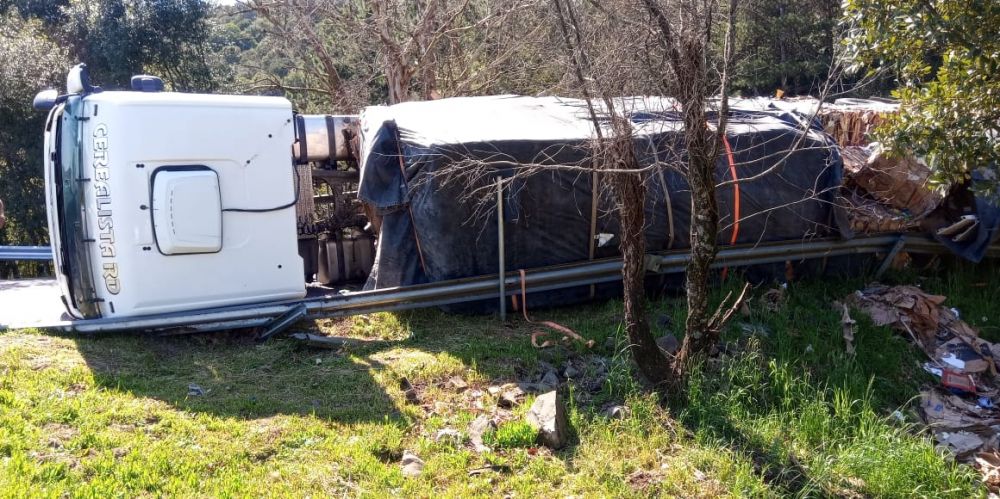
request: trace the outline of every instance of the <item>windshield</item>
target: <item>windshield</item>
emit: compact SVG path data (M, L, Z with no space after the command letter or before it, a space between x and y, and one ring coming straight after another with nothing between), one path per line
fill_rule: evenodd
M53 246L60 249L61 262L60 271L69 291L70 310L76 309L84 318L94 318L100 316L93 280L89 256L89 248L93 241L87 234L85 189L90 185L90 179L86 177L82 162L82 133L81 118L83 114L83 97L71 96L66 102L63 112L55 120L55 138L51 159L52 179L56 201L56 214L50 214L58 217L58 232L59 244Z

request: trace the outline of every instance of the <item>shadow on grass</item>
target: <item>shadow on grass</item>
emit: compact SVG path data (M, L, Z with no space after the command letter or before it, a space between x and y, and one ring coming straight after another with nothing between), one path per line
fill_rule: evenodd
M308 415L345 423L399 421L403 419L399 408L373 376L375 366L367 365L362 357L306 348L288 341L276 339L260 345L254 343L251 333L230 333L194 336L162 337L146 335L119 335L76 338L77 347L93 373L96 383L110 389L126 391L138 396L158 399L184 411L209 413L216 416L246 419L263 418L281 414Z
M393 421L404 425L412 421L413 407L408 407L398 388L405 371L392 361L407 354L428 357L428 364L442 358L455 369L492 384L521 381L525 375L536 372L539 359L557 365L575 352L565 348L538 350L531 347L528 329L501 326L496 317L450 315L433 309L391 315L389 320L406 330L398 339L358 341L340 352L315 348L281 336L257 345L250 331L171 336L124 334L72 337L98 385L164 401L182 411L245 419L263 418L281 414L308 415L338 423ZM595 305L543 312L547 316L555 315L588 336L601 340L615 329ZM323 331L320 325L305 321L292 330Z

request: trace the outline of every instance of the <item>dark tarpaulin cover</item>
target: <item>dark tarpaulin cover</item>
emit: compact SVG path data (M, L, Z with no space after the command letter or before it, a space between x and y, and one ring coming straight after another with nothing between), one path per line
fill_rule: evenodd
M362 155L359 197L383 214L375 265L365 288L374 289L497 273L498 265L495 189L489 189L497 174L511 179L517 165L563 165L589 166L586 148L595 131L584 101L550 97L495 96L446 99L367 108L362 116ZM783 112L733 111L727 133L738 178L752 177L780 163L773 173L739 184L740 213L736 244L794 240L843 235L849 226L834 200L842 179L842 162L831 139L815 127L804 133L798 118ZM590 172L541 167L528 177L518 176L508 183L504 195L506 269L512 270L588 260L591 227L592 179ZM670 98L627 98L615 104L632 119L636 130L635 149L641 165L664 164L644 173L647 250L651 252L689 247L690 195L687 182L676 166L683 158L683 128ZM617 255L619 233L610 197L598 178L597 258ZM735 187L729 186L718 189L721 224L720 241L728 245L733 239ZM489 172L477 183L443 182L461 168L477 168ZM584 296L578 290L532 297L533 305L564 303ZM717 179L732 179L732 168L724 153L718 163Z
M976 236L966 241L956 242L950 237L935 234L934 238L958 256L978 264L985 256L990 246L1000 239L1000 208L996 195L975 195L973 202L974 212L978 219L979 225ZM992 176L979 170L975 170L972 174L972 185L979 183L989 183ZM995 166L990 168L995 170Z

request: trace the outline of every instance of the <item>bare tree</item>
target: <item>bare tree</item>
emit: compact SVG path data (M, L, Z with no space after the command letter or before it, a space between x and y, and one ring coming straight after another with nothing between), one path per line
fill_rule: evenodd
M645 253L644 220L645 193L638 160L635 156L631 122L615 113L612 94L626 86L619 81L623 75L594 69L580 36L580 25L571 1L553 0L557 19L581 91L589 102L597 92L611 116L610 136L605 138L597 124L599 168L637 172L610 174L609 179L622 229L620 246L624 261L623 272L626 329L634 358L642 371L652 382L678 387L691 360L718 342L721 329L743 296L739 296L727 311L718 311L712 316L709 304L709 270L717 252L719 221L715 171L728 115L728 67L735 21L736 0L721 5L715 1L681 1L676 6L677 18L672 20L658 0L641 0L638 10L628 5L603 5L595 0L591 3L621 26L645 33L662 51L666 64L658 74L649 75L650 79L660 79L659 88L673 89L683 118L686 164L682 166L691 189L691 217L690 230L691 255L686 284L688 313L684 343L671 363L658 348L650 331L644 304ZM713 27L718 23L717 11L726 8L722 23L725 27L724 53L719 64L718 83L714 86L708 59ZM707 117L707 100L716 88L720 96L718 119L711 129ZM636 14L646 13L647 22Z

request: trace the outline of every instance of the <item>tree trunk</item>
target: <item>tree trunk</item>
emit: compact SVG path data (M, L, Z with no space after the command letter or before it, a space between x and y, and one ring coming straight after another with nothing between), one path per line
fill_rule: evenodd
M647 315L644 284L646 243L644 231L645 190L641 173L608 175L609 183L616 201L620 224L620 249L623 258L624 312L625 329L629 338L630 350L639 368L649 381L656 385L666 384L670 379L669 363L657 345L650 329ZM614 117L616 121L614 136L606 141L606 149L604 153L605 166L623 169L640 169L634 150L630 124L626 119Z
M673 363L674 381L680 383L692 358L708 351L718 340L718 332L710 329L709 292L710 267L716 255L719 222L714 173L718 150L714 134L708 128L705 110L707 79L705 64L705 48L702 41L693 37L684 40L681 52L689 72L681 78L681 91L684 109L685 135L688 158L687 178L691 189L691 226L690 230L691 258L686 271L686 289L688 313L684 341Z

